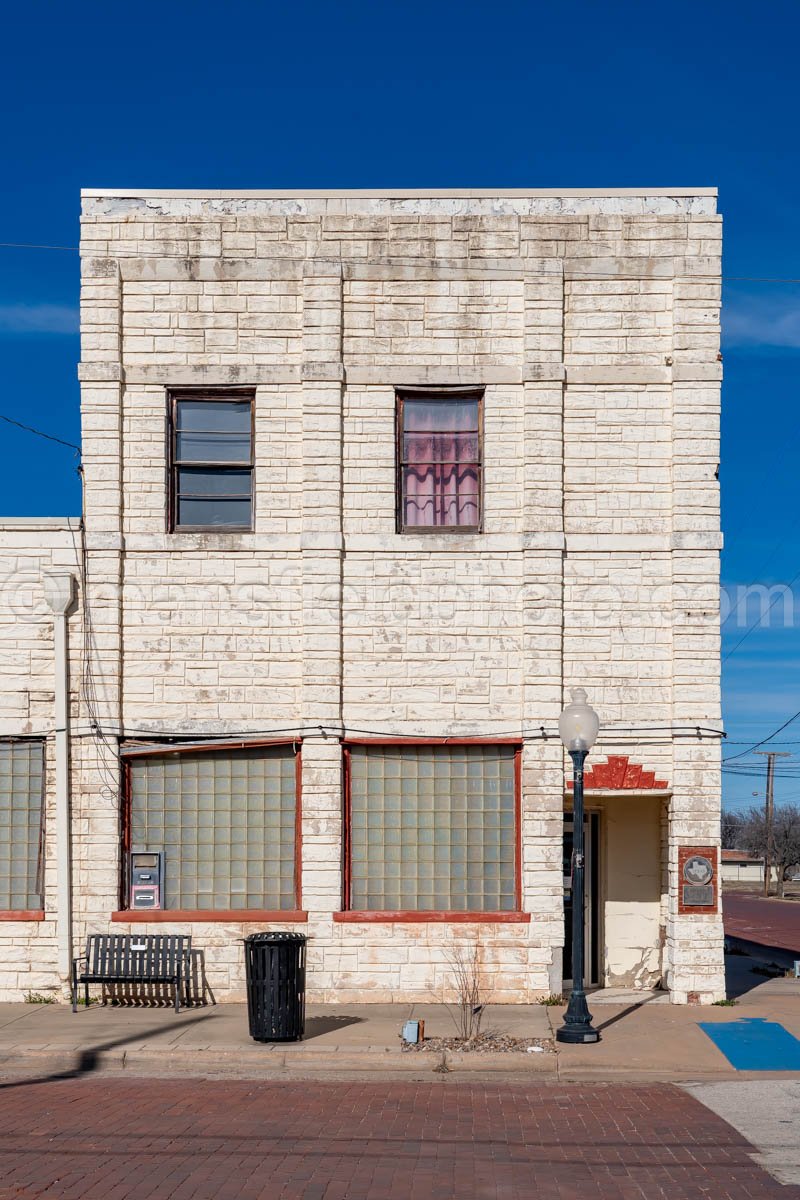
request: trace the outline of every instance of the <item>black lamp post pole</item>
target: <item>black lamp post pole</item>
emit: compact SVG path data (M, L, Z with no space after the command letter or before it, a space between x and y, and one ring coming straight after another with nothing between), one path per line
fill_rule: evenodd
M573 845L572 868L572 989L563 1025L556 1031L556 1039L561 1042L572 1043L587 1043L600 1041L600 1034L592 1026L584 989L584 900L585 878L584 827L584 785L583 770L588 750L569 750L573 765Z

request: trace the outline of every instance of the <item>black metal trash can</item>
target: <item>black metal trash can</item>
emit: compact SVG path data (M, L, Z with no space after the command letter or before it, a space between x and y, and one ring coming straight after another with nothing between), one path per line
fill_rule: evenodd
M305 977L306 935L290 932L265 932L252 935L244 939L249 1028L252 1039L259 1041L291 1041L303 1039L305 1010Z

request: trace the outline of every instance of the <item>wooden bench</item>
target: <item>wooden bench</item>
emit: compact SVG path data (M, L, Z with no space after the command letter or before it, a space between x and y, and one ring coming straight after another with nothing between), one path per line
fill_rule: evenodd
M191 936L178 935L119 935L93 934L88 936L85 956L73 959L71 996L73 1013L78 1012L78 984L83 984L87 1008L89 1003L89 985L93 983L170 984L174 990L174 1007L176 1012L180 1011L181 988L189 981L190 968ZM83 962L85 969L79 972L79 967Z

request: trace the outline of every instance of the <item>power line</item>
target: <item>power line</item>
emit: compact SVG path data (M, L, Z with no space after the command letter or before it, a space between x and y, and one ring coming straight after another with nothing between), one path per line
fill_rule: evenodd
M747 739L730 739L726 738L725 741L726 746L734 746L739 745L748 746L752 744ZM790 739L772 743L777 746L794 745L800 745L800 739Z
M800 710L797 712L772 733L746 750L722 760L723 765L729 763L746 756L752 753L764 745L790 725L800 717Z
M74 450L80 457L81 451L80 447L68 441L25 424L0 413L0 419L11 425L35 435Z
M1 242L0 242L0 248L11 248L30 249L47 250L70 251L78 251L80 247L72 246L41 244Z
M736 615L742 603L747 597L750 588L757 585L758 578L744 587L740 592L735 605L722 622L721 629ZM761 569L757 574L762 577L770 564L776 552L783 544L783 539L779 539L770 552Z
M739 640L722 658L721 663L724 664L739 648L749 636L768 616L779 600L784 598L786 592L780 591L776 593L765 614L759 614L756 620L745 632ZM800 577L800 570L788 582L785 586L787 591Z
M730 760L723 760L723 764L722 769L729 774L737 774L743 776L759 773L759 767L755 764L747 762L738 762L725 766L724 762L730 762ZM796 775L800 778L800 764L795 762L780 768L782 773L786 775ZM754 754L759 752L753 751Z
M282 733L303 735L316 734L334 739L354 734L360 734L388 738L405 738L415 740L429 736L443 740L458 740L465 737L484 737L488 740L494 737L506 737L524 740L560 741L557 729L539 726L528 729L473 731L439 734L428 734L400 732L395 729L358 728L345 724L322 724L312 722L304 725L264 729L238 729L209 733L150 729L124 725L117 729L103 728L98 723L93 727L110 737L144 737L200 740L204 739L223 740L230 737L269 736ZM721 739L724 735L718 730L696 726L686 727L685 733L665 726L660 728L671 731L674 738L695 737L704 733ZM600 730L612 741L621 735L621 730L612 726L605 726ZM659 744L669 744L673 738L664 735ZM645 739L636 738L637 744L652 744Z
M748 762L735 762L731 759L722 759L723 766L722 769L728 771L729 773L748 774L758 773L756 764ZM785 767L786 774L795 773L800 777L800 767L796 764ZM756 754L755 750L749 750L742 753L751 754ZM730 764L727 766L723 765L726 763Z
M731 282L746 282L769 283L781 283L800 284L800 278L786 277L761 277L727 276L720 276L724 281Z

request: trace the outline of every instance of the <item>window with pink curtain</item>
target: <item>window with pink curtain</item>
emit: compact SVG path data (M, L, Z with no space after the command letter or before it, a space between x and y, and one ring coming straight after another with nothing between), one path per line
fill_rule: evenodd
M481 520L480 397L403 396L399 401L401 528L479 529Z

